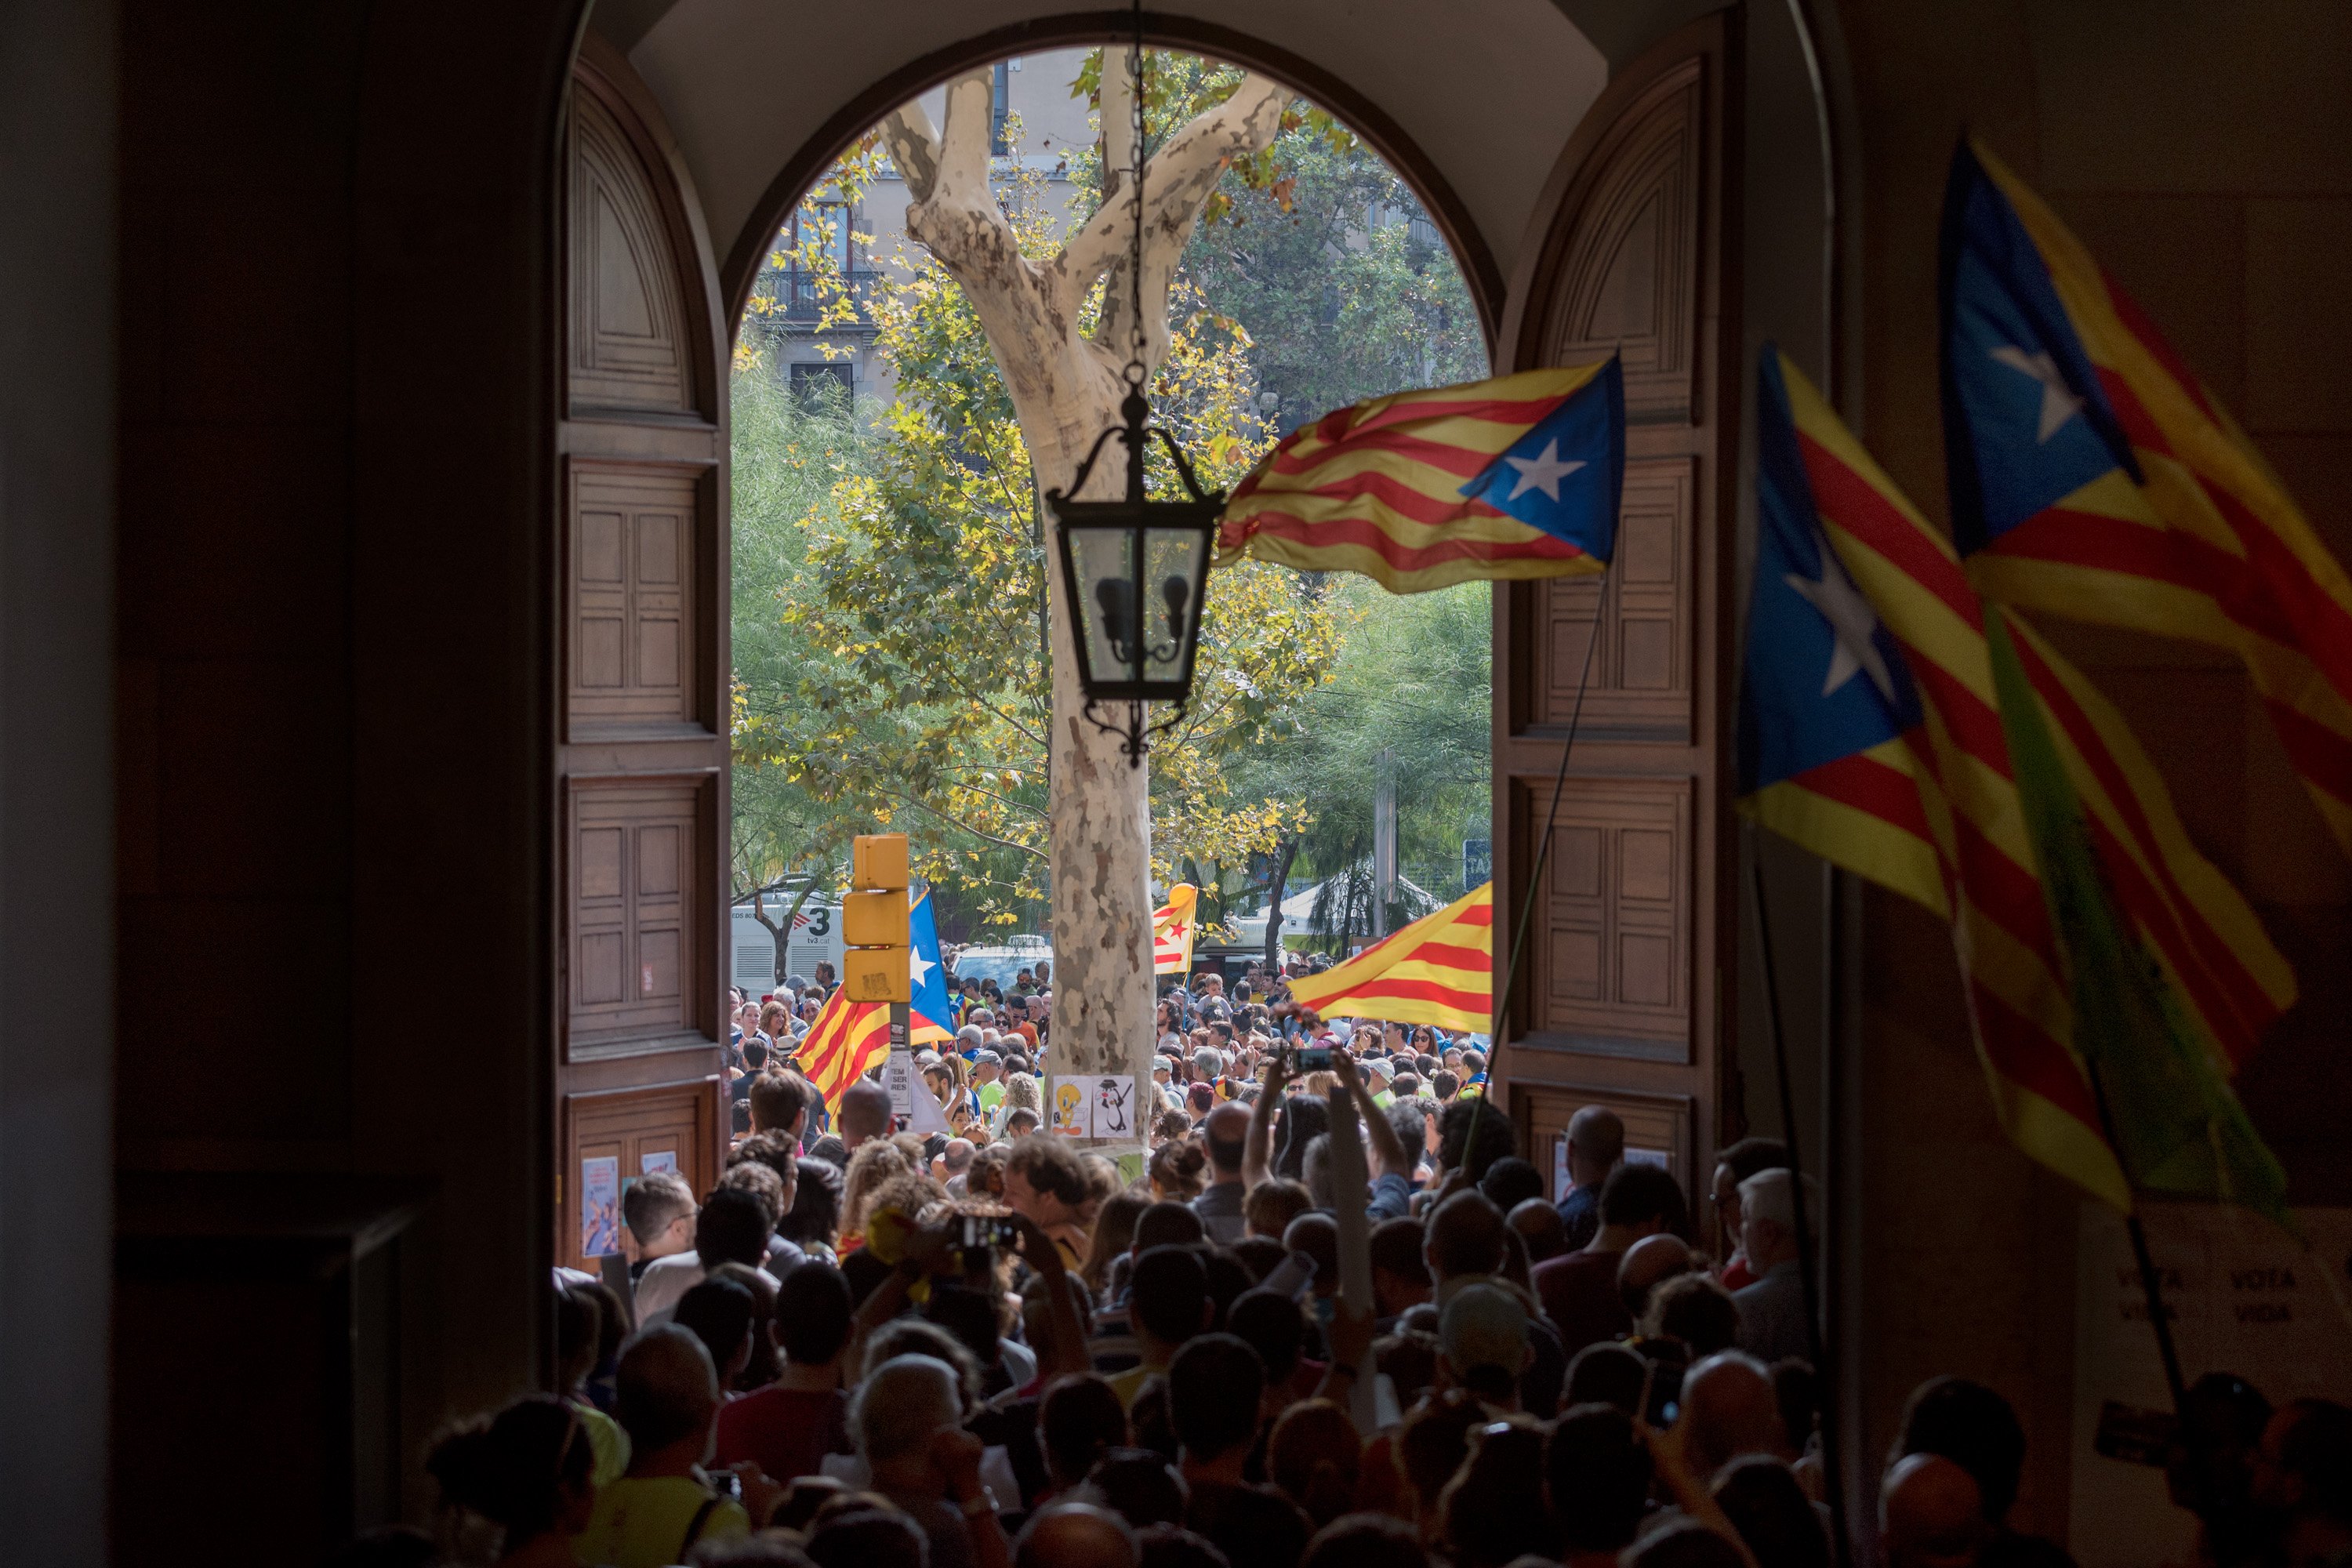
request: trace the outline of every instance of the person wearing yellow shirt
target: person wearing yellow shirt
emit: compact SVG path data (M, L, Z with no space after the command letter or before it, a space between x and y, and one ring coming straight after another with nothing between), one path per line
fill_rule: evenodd
M616 1374L617 1413L633 1451L625 1475L599 1489L588 1525L572 1541L572 1556L583 1568L660 1568L683 1562L698 1542L748 1537L756 1519L763 1523L783 1496L783 1488L751 1465L737 1466L742 1501L716 1490L702 1468L712 1453L720 1395L709 1352L693 1334L673 1324L641 1332L623 1352Z

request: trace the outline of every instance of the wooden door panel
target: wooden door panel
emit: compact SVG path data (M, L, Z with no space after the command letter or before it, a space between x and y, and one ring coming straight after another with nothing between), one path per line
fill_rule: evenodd
M674 1169L699 1194L716 1184L720 1153L714 1139L719 1086L715 1078L650 1088L572 1093L562 1099L562 1141L566 1222L557 1247L560 1258L572 1267L594 1270L596 1253L588 1248L607 1237L617 1251L618 1200L628 1184L656 1168Z
M1709 237L1703 219L1709 147L1706 59L1688 55L1665 70L1612 117L1608 132L1585 161L1588 176L1572 196L1567 233L1537 331L1546 363L1576 364L1615 351L1622 354L1629 418L1697 416L1696 381L1702 247Z
M666 1042L698 1030L703 1022L700 999L686 982L701 972L709 941L691 894L708 880L697 864L717 839L709 780L576 782L572 795L571 928L573 935L569 1036L575 1051L606 1049L628 1043Z
M690 321L671 237L671 223L642 151L621 117L627 111L593 79L574 98L570 233L569 391L574 410L603 409L688 414L696 403L688 336Z
M1591 653L1591 674L1584 689L1580 734L1686 742L1694 730L1694 679L1697 650L1696 462L1689 456L1629 460L1609 592L1592 578L1558 579L1529 584L1538 643L1532 657L1543 676L1540 721L1564 730L1574 715L1596 613L1603 618L1601 645Z
M1637 1160L1660 1156L1695 1204L1702 1194L1694 1184L1695 1102L1686 1095L1641 1093L1604 1085L1548 1085L1528 1088L1513 1097L1523 1142L1539 1171L1546 1173L1547 1190L1556 1202L1565 1193L1552 1190L1570 1120L1582 1106L1601 1105L1616 1112L1623 1125L1628 1157Z
M621 470L583 462L572 467L569 623L572 653L569 711L573 735L584 740L615 729L697 723L700 717L694 643L703 488L696 472Z
M1729 616L1738 417L1738 330L1727 317L1726 243L1738 230L1727 124L1736 123L1735 32L1720 13L1693 23L1619 72L1560 155L1507 306L1498 361L1509 370L1622 356L1628 408L1628 465L1614 560L1606 579L1514 584L1496 592L1495 743L1497 952L1508 952L1570 729L1577 731L1520 978L1507 1001L1506 1089L1531 1157L1549 1158L1551 1138L1581 1104L1606 1103L1666 1146L1685 1183L1727 1124L1724 1100L1734 880L1729 856Z
M1687 781L1601 781L1573 780L1560 805L1540 908L1547 912L1549 941L1538 949L1531 993L1542 1002L1528 1039L1549 1047L1678 1062L1689 1060L1692 997L1699 986L1693 966L1691 786ZM1523 821L1537 822L1549 800L1549 784L1522 781L1518 810Z

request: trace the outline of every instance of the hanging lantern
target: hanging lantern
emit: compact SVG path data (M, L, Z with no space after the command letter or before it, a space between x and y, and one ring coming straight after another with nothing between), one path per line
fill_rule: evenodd
M1130 258L1132 357L1124 369L1123 424L1102 431L1071 481L1068 493L1051 489L1045 499L1057 521L1056 540L1087 717L1100 730L1121 736L1131 766L1139 766L1150 739L1180 722L1192 689L1209 564L1224 495L1203 492L1185 455L1166 428L1149 423L1141 300L1144 143L1140 9L1134 45L1133 136L1130 185L1137 208ZM1125 447L1127 468L1123 496L1117 500L1077 501L1107 443L1115 438ZM1167 453L1187 499L1154 500L1146 494L1147 448L1155 437ZM1169 703L1170 710L1148 725L1143 713L1146 702ZM1124 702L1124 724L1104 718L1097 709Z
M1224 496L1202 493L1183 454L1165 430L1147 424L1148 407L1139 391L1131 391L1122 404L1127 424L1105 431L1073 481L1072 490L1081 489L1105 442L1116 437L1128 448L1127 492L1119 500L1077 501L1053 490L1046 498L1055 515L1066 598L1074 615L1077 670L1088 717L1098 728L1122 736L1131 765L1139 765L1150 738L1180 721L1192 685L1209 563ZM1144 491L1144 448L1154 436L1166 447L1189 500L1150 500ZM1124 726L1104 720L1097 708L1122 701L1129 707ZM1171 704L1171 711L1147 727L1141 710L1146 701Z

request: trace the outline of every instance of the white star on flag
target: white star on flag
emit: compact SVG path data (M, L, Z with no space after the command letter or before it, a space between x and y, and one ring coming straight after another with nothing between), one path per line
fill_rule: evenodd
M909 965L912 986L921 988L927 982L929 972L939 965L924 957L919 950L910 953Z
M1515 500L1531 488L1540 488L1550 500L1558 502L1559 481L1587 465L1584 460L1560 460L1558 455L1558 442L1555 438L1548 441L1541 454L1532 459L1508 456L1503 459L1519 474L1518 481L1507 499Z
M1872 606L1846 576L1825 543L1820 552L1823 575L1817 581L1793 574L1783 574L1786 584L1817 610L1832 628L1835 642L1822 693L1824 699L1833 694L1859 671L1866 672L1883 697L1891 704L1895 699L1892 674L1874 637L1879 621Z
M2037 444L2045 444L2083 407L2083 400L2072 394L2049 353L2039 351L2029 353L2016 345L2002 345L1990 351L1990 357L1999 363L2034 379L2042 388L2038 418Z

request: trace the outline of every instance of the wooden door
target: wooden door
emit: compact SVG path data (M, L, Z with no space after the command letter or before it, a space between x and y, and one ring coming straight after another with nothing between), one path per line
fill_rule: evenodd
M618 1197L626 1184L653 1168L676 1168L700 1194L715 1183L724 1145L719 1072L725 1019L724 894L719 871L728 809L725 341L709 249L682 169L650 98L621 56L591 36L574 69L566 135L561 337L563 398L557 725L559 979L557 988L558 1259L593 1269L593 1252L617 1250Z
M1497 954L1508 952L1591 638L1598 642L1522 973L1508 1002L1503 1076L1524 1149L1549 1176L1568 1117L1584 1104L1609 1104L1624 1119L1629 1149L1664 1159L1695 1198L1718 1141L1737 1134L1725 1110L1736 925L1735 841L1730 828L1730 596L1733 591L1739 341L1729 259L1738 256L1738 33L1720 12L1685 27L1616 75L1562 153L1517 267L1498 342L1498 370L1575 363L1619 352L1625 366L1628 465L1612 579L1496 584L1494 658Z

